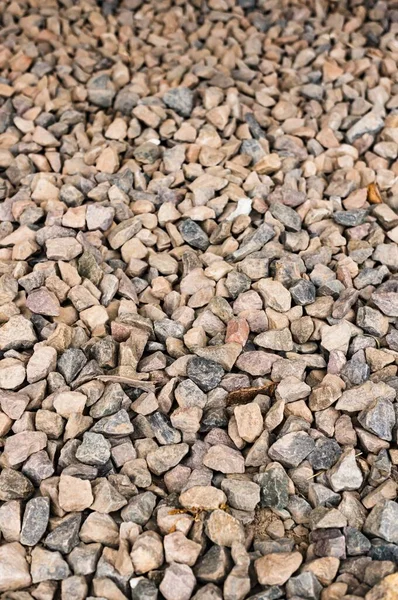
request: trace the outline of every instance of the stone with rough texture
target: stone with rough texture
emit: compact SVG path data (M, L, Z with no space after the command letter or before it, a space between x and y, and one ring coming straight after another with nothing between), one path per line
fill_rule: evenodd
M9 544L3 544L0 548L0 592L11 592L15 590L19 590L29 586L32 581L28 562L27 562L25 550L17 541Z

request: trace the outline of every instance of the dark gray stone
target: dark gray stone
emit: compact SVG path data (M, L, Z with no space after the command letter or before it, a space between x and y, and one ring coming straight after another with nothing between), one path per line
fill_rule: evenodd
M323 588L316 576L311 572L304 572L295 577L291 577L286 585L286 589L287 597L298 597L310 600L318 600L319 597Z
M278 467L270 467L266 472L258 474L257 482L260 486L260 503L261 507L272 507L278 509L282 509L287 506L289 498L289 479L284 470Z
M315 471L328 469L334 465L342 453L342 451L339 445L335 440L327 438L321 438L316 441L314 450L308 455L307 460Z
M278 439L269 449L268 454L271 459L281 463L284 467L297 467L310 453L314 449L315 443L313 439L306 433L302 431L289 433Z
M158 596L158 591L156 586L154 582L147 579L142 578L137 584L131 587L131 600L157 600Z
M47 536L44 542L45 546L52 550L58 551L64 554L69 554L79 543L79 531L82 517L81 513L73 513L66 516Z
M174 88L165 93L163 97L163 100L166 106L174 110L179 114L184 117L188 118L191 114L193 109L194 97L194 92L188 88L184 87L177 87L179 88Z
M199 357L194 357L188 362L187 369L187 376L205 392L208 392L216 387L220 382L224 374L224 371L219 363L211 360Z
M359 225L363 223L367 217L368 211L364 209L356 209L358 210L342 211L337 211L333 213L333 218L335 222L346 227L354 227Z
M107 463L111 454L111 448L110 444L103 435L97 433L87 432L83 436L83 441L76 452L76 458L83 463L93 466L101 466Z
M301 230L302 222L301 218L297 212L294 209L284 205L284 204L275 202L270 205L270 211L273 217L282 223L288 231L297 232Z
M362 410L358 416L358 420L363 427L383 440L390 441L392 440L392 431L396 422L396 417L393 404L387 399L380 398L375 400L363 410Z
M58 360L57 367L60 372L63 376L65 380L68 384L72 382L75 379L87 362L87 359L83 351L77 348L69 348L64 352Z
M181 323L167 318L165 318L154 322L154 331L156 336L161 342L165 342L169 338L173 338L182 339L185 332L184 327Z
M391 500L385 500L376 504L366 519L364 526L364 533L369 534L373 536L382 538L388 542L398 544L398 503Z
M368 553L371 548L371 543L368 538L364 535L357 529L353 527L346 527L344 530L346 541L346 548L348 556L358 556L363 555Z
M232 566L232 562L229 551L224 546L213 545L199 560L194 569L195 575L199 581L208 582L216 584L222 583L227 573Z
M228 273L225 284L232 298L235 299L242 293L249 290L251 286L251 281L249 277L243 273L242 273L235 270Z
M210 243L209 237L207 235L199 225L194 221L190 219L182 220L178 227L178 229L182 237L186 243L192 247L205 251L208 247Z
M92 428L91 432L102 433L108 436L123 436L132 433L134 429L127 412L123 409L110 416L106 417L99 420Z
M175 444L181 442L181 434L176 428L172 427L167 416L159 412L155 412L147 417L148 420L152 428L156 438L160 444Z
M340 372L340 376L347 382L348 382L352 385L359 385L363 383L369 379L370 375L370 367L366 362L358 360L354 358L344 365Z
M20 472L10 468L4 468L0 474L0 500L5 501L23 499L29 498L34 493L34 488L30 480L21 473Z
M152 513L156 505L156 496L151 492L145 492L135 496L130 500L129 504L122 509L121 514L123 521L128 522L133 522L139 525L145 525L152 515Z
M315 286L312 282L302 279L294 283L289 289L291 295L295 303L301 306L304 306L313 303L315 300L316 294L316 290Z

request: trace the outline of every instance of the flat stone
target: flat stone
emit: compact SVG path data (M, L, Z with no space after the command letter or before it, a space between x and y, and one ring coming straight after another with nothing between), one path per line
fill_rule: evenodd
M187 444L183 443L179 444L170 444L170 445L161 447L147 455L147 461L149 469L156 475L160 475L164 473L177 465L188 452L189 448Z
M293 342L291 333L289 329L285 328L280 330L273 330L264 332L256 336L253 341L255 344L264 348L276 351L285 351L287 352L293 350Z
M269 307L279 312L285 312L289 310L291 306L291 296L288 290L279 282L272 279L263 279L257 282L258 290L264 301L265 307Z
M27 306L33 313L38 314L50 316L58 316L60 313L60 304L58 299L55 294L44 287L42 287L32 291L28 296L26 303Z

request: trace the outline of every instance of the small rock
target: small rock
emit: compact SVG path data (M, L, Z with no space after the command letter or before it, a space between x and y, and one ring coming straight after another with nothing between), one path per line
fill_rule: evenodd
M282 585L286 583L296 570L297 571L301 564L303 559L299 552L286 553L287 552L272 553L255 560L255 568L258 581L262 585Z
M48 498L40 497L30 499L26 505L23 519L20 540L21 544L28 546L35 546L40 541L46 530L48 524L50 512L50 502Z

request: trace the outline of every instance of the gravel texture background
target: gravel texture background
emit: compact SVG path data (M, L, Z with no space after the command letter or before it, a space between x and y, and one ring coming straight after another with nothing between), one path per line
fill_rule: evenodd
M103 0L101 7L92 0L3 0L0 4L0 593L1 600L281 600L396 600L398 596L398 433L398 243L398 3L394 1L256 0Z

